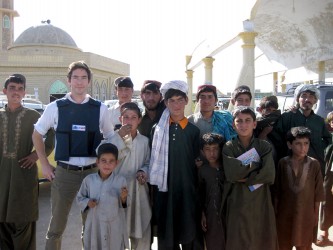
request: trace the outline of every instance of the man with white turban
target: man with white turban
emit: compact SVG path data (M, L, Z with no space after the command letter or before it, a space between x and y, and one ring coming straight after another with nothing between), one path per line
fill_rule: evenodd
M160 90L163 96L166 107L157 125L153 130L153 136L149 174L149 181L154 187L153 208L156 219L158 232L158 249L179 249L179 244L181 244L183 249L193 249L193 246L197 231L196 218L198 206L197 205L196 189L197 181L197 169L195 165L195 159L199 154L199 139L200 131L196 126L188 122L184 114L185 107L188 102L187 94L188 90L187 84L182 81L171 81L161 86Z
M309 84L302 84L297 87L294 93L294 98L296 105L297 109L296 110L283 113L277 123L275 128L279 133L284 141L285 143L285 136L288 130L289 130L293 127L302 126L308 127L311 131L311 135L310 148L308 154L309 156L317 159L321 164L322 170L322 174L324 174L324 168L325 164L324 159L324 149L332 142L330 133L328 131L323 118L318 115L316 115L312 109L317 102L319 98L319 92L316 86ZM284 156L286 156L288 152L287 145L288 144L284 143Z

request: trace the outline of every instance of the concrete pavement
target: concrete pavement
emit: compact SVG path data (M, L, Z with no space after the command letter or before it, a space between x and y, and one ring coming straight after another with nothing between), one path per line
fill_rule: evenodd
M45 236L49 223L51 213L50 200L50 188L51 182L44 182L39 185L40 189L39 196L39 219L37 223L37 250L42 250L45 246ZM82 245L81 242L81 218L80 211L75 201L74 201L69 217L66 229L63 236L62 245L62 249L67 250L80 250Z

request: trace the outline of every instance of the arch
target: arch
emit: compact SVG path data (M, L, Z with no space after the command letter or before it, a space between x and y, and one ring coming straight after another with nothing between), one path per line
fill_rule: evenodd
M10 18L6 15L4 15L3 20L3 28L8 29L10 29L10 25L11 27L10 22Z
M92 86L92 94L94 99L100 100L100 88L98 80L95 80Z
M107 85L105 81L106 80L103 80L100 88L100 99L101 101L105 101L107 98Z
M65 94L69 92L68 86L66 84L59 80L55 80L51 85L49 91L50 101L53 101L57 99L61 98L66 95Z

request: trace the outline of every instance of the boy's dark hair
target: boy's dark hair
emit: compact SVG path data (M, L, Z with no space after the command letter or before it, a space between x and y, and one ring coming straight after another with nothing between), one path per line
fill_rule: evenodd
M310 142L311 134L311 130L309 128L301 126L298 127L294 127L289 130L286 135L286 138L287 142L291 143L297 138L308 138Z
M97 158L100 159L101 155L104 154L109 153L114 155L117 160L118 160L118 149L114 144L110 143L103 143L105 144L100 144L100 145L97 149Z
M223 145L225 144L225 140L223 136L219 134L213 133L207 133L203 135L202 136L200 142L200 148L203 149L205 145L207 145L218 144L221 150L222 150Z
M240 113L245 114L250 114L254 121L256 121L256 116L254 111L252 107L246 106L239 106L235 108L232 113L233 119L234 121L235 119Z
M128 103L123 103L120 107L120 111L122 116L124 112L128 110L130 110L135 111L138 115L139 119L140 118L142 117L141 112L138 106L135 102L126 102Z
M6 79L4 84L4 88L7 89L8 85L12 82L12 83L23 84L25 90L26 86L26 78L21 74L13 74L11 75Z
M76 61L78 62L73 62L69 65L68 69L68 73L67 76L68 80L70 80L72 76L73 71L77 69L82 69L86 71L88 76L88 80L90 81L91 80L91 76L92 74L90 69L88 65L83 61Z
M175 96L180 96L186 99L187 99L187 97L186 93L183 92L179 90L175 89L170 89L165 93L164 100L166 101L171 98Z
M247 94L250 98L250 100L252 100L252 96L251 91L249 87L245 85L242 85L238 87L233 91L231 98L234 100L236 100L239 95L243 94Z
M198 88L196 96L196 101L200 100L199 99L200 94L203 93L213 93L214 96L217 101L217 91L215 86L210 84L206 84L204 85L200 85Z
M133 90L134 86L134 85L130 77L128 76L121 76L123 77L119 77L115 79L114 84L116 89L118 89L118 87L121 87L132 88Z
M260 109L273 108L278 109L278 100L276 96L266 96L262 98L260 102L259 107Z

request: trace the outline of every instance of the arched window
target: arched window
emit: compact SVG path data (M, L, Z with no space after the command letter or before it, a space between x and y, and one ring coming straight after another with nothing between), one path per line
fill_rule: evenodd
M107 88L105 81L103 79L102 85L101 83L100 95L100 99L101 101L105 101L106 100Z
M51 102L57 99L61 98L66 95L65 94L69 92L69 90L66 84L59 80L55 80L50 87L49 91L50 101Z
M100 100L100 89L99 82L100 81L96 80L95 81L92 87L93 87L92 91L93 95L93 99L94 98L98 100Z
M9 29L10 27L10 20L8 16L6 14L3 18L3 28Z

